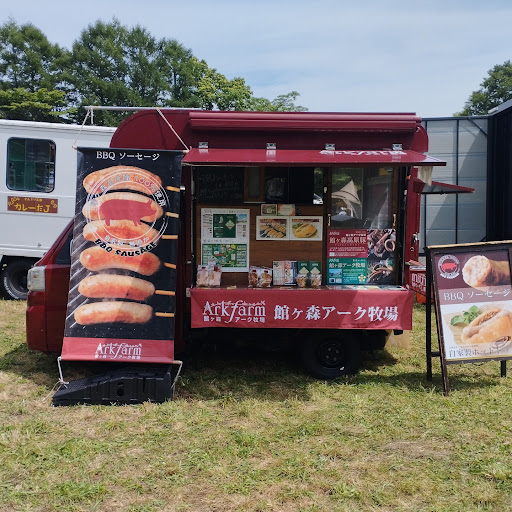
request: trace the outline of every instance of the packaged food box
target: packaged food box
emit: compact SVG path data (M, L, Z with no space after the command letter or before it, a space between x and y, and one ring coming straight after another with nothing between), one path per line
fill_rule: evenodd
M320 274L321 272L321 261L310 261L309 264L308 269L311 275L312 274Z
M309 261L297 261L297 276L296 281L299 288L304 288L309 286Z
M221 285L222 267L216 261L209 261L207 265L198 265L197 270L196 282L196 286L201 287L216 287Z
M266 204L261 204L261 215L269 216L272 215L277 215L277 204L270 204L264 203Z
M196 284L197 287L207 287L209 283L208 274L208 269L206 265L199 265L197 269Z
M272 276L273 272L271 268L263 267L251 266L249 270L248 279L248 287L253 288L259 288L270 287L272 284Z
M207 266L208 272L208 287L218 287L221 283L222 269L221 265L214 261L209 261Z
M319 261L302 260L297 262L298 271L297 272L298 276L302 275L307 277L306 286L312 286L311 282L313 277L318 274L321 274L321 262Z
M300 273L297 275L296 282L298 287L301 288L306 288L308 284L309 277L309 273Z
M258 267L252 266L249 268L248 279L248 287L251 288L257 287L258 281Z
M284 263L284 285L296 285L297 269L297 261L285 260Z
M273 271L273 285L278 286L283 286L285 283L285 268L284 261L275 261L274 260L272 269Z
M272 269L268 268L261 268L260 271L259 276L258 283L257 287L270 287L272 284Z
M290 216L295 215L296 210L295 208L295 204L278 204L277 207L277 215L282 216Z
M310 261L297 261L298 274L305 274L309 273L310 269Z
M321 286L322 280L322 275L319 273L315 274L310 274L310 284L312 288L318 288Z

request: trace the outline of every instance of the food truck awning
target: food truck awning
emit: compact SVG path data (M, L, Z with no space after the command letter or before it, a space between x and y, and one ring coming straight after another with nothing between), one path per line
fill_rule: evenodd
M432 181L431 185L427 184L424 184L421 194L443 194L466 193L472 193L476 190L470 187L466 187L458 185Z
M476 190L471 187L465 187L460 185L444 183L445 182L431 181L430 183L426 183L416 177L412 177L411 180L412 181L413 189L416 193L427 194L440 194L438 195L447 194L472 193Z
M384 165L395 166L404 165L409 166L413 165L424 166L443 166L447 163L419 152L408 150L320 150L250 149L192 148L184 157L182 161L183 165L215 165L222 164L246 166L251 165L298 165L333 166L348 165L353 166Z

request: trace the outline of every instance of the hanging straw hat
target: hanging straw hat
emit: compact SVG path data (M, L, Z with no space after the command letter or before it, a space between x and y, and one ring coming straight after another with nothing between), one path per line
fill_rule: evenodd
M332 198L343 199L349 201L356 204L361 204L358 196L357 189L352 179L351 181L343 187L339 191L332 193Z

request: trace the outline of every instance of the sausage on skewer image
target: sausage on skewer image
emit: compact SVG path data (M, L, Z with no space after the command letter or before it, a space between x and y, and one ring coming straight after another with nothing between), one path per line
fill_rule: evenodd
M146 323L153 317L153 310L149 305L129 302L117 301L105 301L85 304L78 307L74 313L75 321L81 325L88 325L117 322L121 323L138 324Z
M89 174L83 181L83 186L88 193L97 193L97 189L100 184L105 184L110 177L113 183L108 185L109 190L120 190L124 189L137 191L148 194L152 194L161 187L162 182L160 177L146 170L136 167L119 165L98 170ZM120 176L122 179L115 179Z
M120 241L129 241L143 238L148 240L147 243L156 242L159 236L158 231L145 224L135 225L131 220L112 220L108 227L100 220L95 220L86 224L83 229L83 235L86 240L94 242L98 239L105 240L107 235Z
M140 301L145 301L155 293L155 287L151 282L141 279L125 275L109 274L99 274L91 275L85 278L79 283L78 292L82 295L89 298L116 298Z
M91 247L83 251L80 255L80 262L85 268L91 271L100 271L108 269L116 269L133 271L146 276L149 276L157 272L160 267L160 260L157 256L150 252L146 252L132 256L122 256L113 252L108 252L100 247ZM117 247L117 250L125 251L125 248Z

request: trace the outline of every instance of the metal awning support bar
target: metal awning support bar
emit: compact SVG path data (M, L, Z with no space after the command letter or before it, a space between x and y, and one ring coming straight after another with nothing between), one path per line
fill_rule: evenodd
M166 123L171 130L181 143L184 146L185 152L188 152L189 148L174 129L167 119L165 117L161 111L161 108L165 108L167 110L179 110L182 108L172 107L143 107L103 106L99 106L92 105L83 107L87 110L87 114L82 125L83 126L88 118L89 114L91 118L91 124L94 124L93 115L94 110L117 111L135 111L154 110L158 112L158 113ZM76 140L75 143L76 146Z
M159 106L147 107L140 107L118 106L108 106L91 105L87 106L82 107L87 110L91 117L91 124L93 124L93 110L116 111L135 111L154 110L158 111L163 108L166 110L182 110L184 107L163 107ZM202 110L198 108L188 108L188 106L186 110Z

